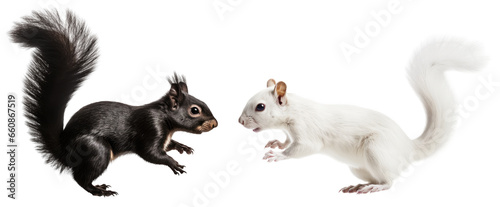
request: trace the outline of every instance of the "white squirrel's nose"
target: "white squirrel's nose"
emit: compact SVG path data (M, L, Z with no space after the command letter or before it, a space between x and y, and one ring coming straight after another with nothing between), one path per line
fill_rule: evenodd
M244 117L242 116L244 115L240 116L239 120L238 120L240 124L244 125L244 121L242 117Z

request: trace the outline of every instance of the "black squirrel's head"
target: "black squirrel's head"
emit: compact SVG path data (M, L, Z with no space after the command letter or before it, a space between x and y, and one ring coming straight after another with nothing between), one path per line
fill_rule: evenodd
M187 84L184 76L180 76L175 73L172 77L168 78L169 83L171 84L171 88L164 98L167 108L170 112L169 119L175 122L177 130L190 132L191 133L198 133L207 132L218 126L218 123L207 105L202 101L189 94Z

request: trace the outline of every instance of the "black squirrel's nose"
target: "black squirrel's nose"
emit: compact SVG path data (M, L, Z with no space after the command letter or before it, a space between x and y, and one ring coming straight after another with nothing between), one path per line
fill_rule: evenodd
M212 122L212 128L214 128L218 126L218 123L216 119L215 118Z

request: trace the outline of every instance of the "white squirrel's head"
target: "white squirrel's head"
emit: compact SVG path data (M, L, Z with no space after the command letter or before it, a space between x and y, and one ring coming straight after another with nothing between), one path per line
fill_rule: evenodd
M245 127L251 129L255 132L267 129L273 129L280 128L283 122L284 114L284 110L287 105L287 100L286 91L287 87L284 82L280 82L276 83L274 79L270 79L267 83L267 88L259 92L252 97L247 103L238 121Z

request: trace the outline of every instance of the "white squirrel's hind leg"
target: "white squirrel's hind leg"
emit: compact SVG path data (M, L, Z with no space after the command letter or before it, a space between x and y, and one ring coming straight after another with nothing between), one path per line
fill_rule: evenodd
M378 192L390 189L391 185L389 184L360 184L352 186L354 185L342 188L339 192L348 193L353 193L362 194Z
M362 146L360 146L364 151L363 155L364 163L362 168L351 168L352 173L357 177L368 182L368 184L360 184L346 187L341 189L340 191L346 193L354 193L363 194L377 192L389 189L392 185L392 181L399 176L400 170L406 168L407 164L403 156L385 149L390 148L390 147L378 144L376 137L367 137Z
M354 175L360 179L363 180L370 182L376 182L374 177L365 169L350 167L350 169L353 174Z
M353 185L342 188L339 192L348 193L354 193L361 194L372 193L381 191L389 189L392 185L390 183L382 184L376 184L376 178L373 177L368 171L364 169L354 168L351 167L350 169L353 174L357 177L363 180L370 182L371 183L363 184Z
M390 189L391 185L389 184L367 184L361 188L357 190L357 194L362 194L378 192Z

